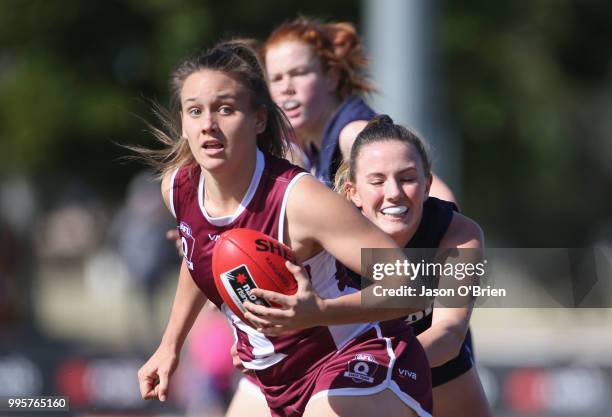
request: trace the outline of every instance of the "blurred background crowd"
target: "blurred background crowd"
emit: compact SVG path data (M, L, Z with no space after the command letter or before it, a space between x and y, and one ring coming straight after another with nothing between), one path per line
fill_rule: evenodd
M156 345L168 315L180 259L164 233L175 224L160 199L159 185L143 166L119 159L128 153L120 144L154 145L145 121L154 121L150 100L167 103L167 77L178 59L221 38L237 36L264 39L277 24L302 14L329 20L353 21L364 38L378 92L369 98L374 107L422 131L432 145L435 169L457 194L462 210L482 225L489 246L500 248L600 248L612 264L612 2L591 0L524 1L328 0L291 1L121 0L83 2L79 0L5 0L0 3L0 395L69 395L73 416L166 415L221 416L236 379L227 350L233 339L225 320L212 310L203 312L191 334L168 404L143 403L138 392L136 371ZM481 377L497 416L612 416L612 311L608 309L480 309L474 312L473 327Z

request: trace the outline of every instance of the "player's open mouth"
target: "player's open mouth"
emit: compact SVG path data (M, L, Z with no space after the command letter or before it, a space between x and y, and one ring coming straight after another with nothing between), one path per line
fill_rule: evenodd
M290 111L295 109L299 107L300 105L298 101L290 99L282 103L282 109L286 111Z
M208 141L210 142L206 142L201 146L205 149L223 149L224 145L220 143L215 141Z
M381 213L388 216L397 217L401 217L408 212L408 207L404 206L393 206L391 207L387 207L381 210Z

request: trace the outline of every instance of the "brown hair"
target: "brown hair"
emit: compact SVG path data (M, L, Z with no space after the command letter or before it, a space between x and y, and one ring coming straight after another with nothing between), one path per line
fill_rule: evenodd
M380 115L369 121L365 128L358 134L351 148L350 155L348 161L343 162L336 174L334 188L336 192L346 195L346 183L350 181L354 183L355 179L356 162L362 147L369 144L394 140L413 145L417 151L421 159L425 175L427 177L431 176L431 161L425 143L416 132L403 126L395 124L391 118L387 115Z
M353 94L366 93L376 90L364 74L368 61L364 54L363 49L355 28L350 22L338 22L322 23L317 20L304 17L299 17L292 21L283 23L273 31L266 41L262 49L262 56L265 56L266 50L282 41L293 40L304 42L310 46L316 56L320 59L324 72L337 71L339 81L336 90L337 95L341 100Z
M187 141L181 134L180 95L184 82L191 74L203 70L214 70L230 75L248 89L251 99L251 105L256 109L263 107L267 110L267 121L265 130L257 136L257 147L263 151L282 158L288 149L288 138L293 136L291 125L282 111L272 100L265 79L264 71L255 51L251 47L253 41L243 39L223 42L186 59L170 75L170 111L159 105L154 105L153 111L162 123L161 128L149 125L153 134L165 147L159 150L128 147L136 152L149 163L159 170L162 176L181 166L195 162Z

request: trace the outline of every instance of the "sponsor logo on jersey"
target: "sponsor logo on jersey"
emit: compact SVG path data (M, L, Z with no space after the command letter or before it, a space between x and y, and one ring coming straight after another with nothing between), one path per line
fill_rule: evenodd
M351 378L354 382L359 383L366 382L371 383L375 382L373 377L378 367L378 365L373 355L366 353L360 353L355 355L354 359L348 362L348 370L342 374L346 377Z
M255 304L270 307L270 306L266 301L251 294L251 290L258 287L257 286L253 279L251 274L246 266L244 264L224 273L226 281L230 286L225 288L233 292L230 296L241 303L243 303L247 300Z
M398 372L400 376L400 377L409 378L415 380L417 380L417 373L413 371L408 370L403 368L398 368Z

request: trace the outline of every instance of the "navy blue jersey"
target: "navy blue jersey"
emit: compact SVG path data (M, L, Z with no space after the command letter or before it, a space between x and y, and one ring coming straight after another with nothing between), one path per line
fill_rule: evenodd
M404 247L417 250L411 254L418 259L423 259L428 262L432 261L436 251L429 250L440 247L440 243L447 232L453 217L453 213L458 210L454 203L438 199L434 197L430 197L424 202L422 218L414 235ZM431 368L432 376L432 385L436 387L456 378L471 369L473 365L473 353L471 335L469 328L458 355L443 365ZM417 312L406 317L416 335L420 334L430 328L432 323L432 308L425 311ZM351 277L354 283L359 283L360 279L358 275L351 272Z
M350 96L344 100L331 119L330 119L325 128L318 157L313 163L315 168L314 175L321 181L329 187L333 187L333 183L336 172L342 161L342 155L339 146L339 137L341 130L351 122L359 120L370 120L377 114L358 96Z
M442 239L447 231L453 216L453 212L458 210L457 206L453 203L433 197L429 197L424 203L422 218L414 235L405 247L408 248L438 248Z
M432 261L436 253L430 249L438 248L451 223L454 211L458 211L457 206L453 203L433 197L429 197L423 204L422 218L416 231L412 238L405 246L405 248L416 249L425 249L421 251L417 250L411 253L418 259L422 258L428 262ZM361 277L350 270L347 270L353 284L359 288L361 281Z
M453 213L458 210L457 206L453 203L438 199L433 197L429 197L424 204L422 219L415 234L405 247L408 248L437 248L447 231L453 218ZM440 366L432 368L432 385L435 387L454 379L466 372L473 366L473 350L472 346L471 333L468 328L466 336L457 356L446 363ZM432 313L424 315L420 320L411 323L412 328L417 335L431 327L432 321Z

